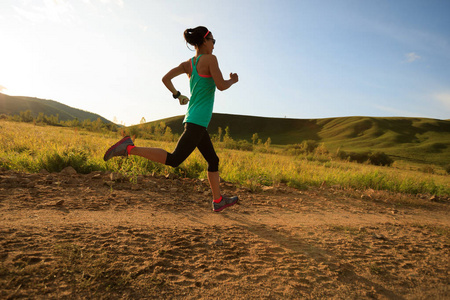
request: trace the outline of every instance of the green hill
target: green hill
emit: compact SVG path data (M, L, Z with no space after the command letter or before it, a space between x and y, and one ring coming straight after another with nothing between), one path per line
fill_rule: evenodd
M256 132L263 141L270 137L273 144L281 145L298 144L305 140L314 140L325 145L330 151L342 150L355 152L372 151L381 151L398 158L413 161L428 162L443 165L450 163L450 121L424 118L388 117L348 117L317 119L299 119L271 118L222 114L214 114L208 129L211 134L217 134L219 126L223 129L229 127L231 136L236 140L243 139L251 142L252 135ZM162 121L176 133L181 134L183 130L183 115L156 121L150 123L158 124Z
M74 108L52 100L48 100L30 97L18 96L11 96L0 93L0 114L17 115L22 111L23 112L29 110L36 117L40 112L47 116L55 115L59 115L59 120L64 121L78 119L79 121L88 120L94 121L99 118L106 123L112 123L110 121L97 114Z

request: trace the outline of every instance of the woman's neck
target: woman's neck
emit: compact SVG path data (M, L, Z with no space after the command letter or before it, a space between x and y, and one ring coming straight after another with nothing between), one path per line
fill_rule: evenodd
M203 47L198 47L200 48L196 48L196 57L198 57L200 55L207 54L211 54L207 52L209 51Z

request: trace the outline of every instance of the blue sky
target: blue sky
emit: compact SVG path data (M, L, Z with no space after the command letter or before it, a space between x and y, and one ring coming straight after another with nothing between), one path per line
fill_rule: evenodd
M216 93L215 112L272 117L303 118L320 118L350 116L396 116L450 119L450 1L446 0L312 1L303 0L289 1L278 0L274 1L211 1L44 0L8 0L0 2L0 88L6 94L36 97L55 100L74 107L97 113L109 119L128 125L138 124L143 116L148 121L184 114L186 107L178 104L161 82L162 75L195 54L187 48L182 34L185 29L201 25L208 26L217 40L214 52L225 77L231 72L237 72L241 81L228 90ZM174 80L175 86L184 94L190 93L187 76L180 76Z

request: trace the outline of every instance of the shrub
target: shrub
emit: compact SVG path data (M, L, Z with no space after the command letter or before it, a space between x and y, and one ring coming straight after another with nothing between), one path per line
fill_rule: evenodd
M317 150L316 154L324 154L328 153L328 152L323 143L319 145L316 140L305 140L300 144L292 144L287 146L284 151L288 153L290 155L294 155L307 154L315 152Z
M229 149L238 150L249 151L253 151L253 144L252 144L245 140L242 140L236 141L231 138L227 138L226 140L225 138L223 144L225 148Z
M363 152L359 153L355 152L347 152L340 150L339 150L337 154L337 157L343 160L347 160L353 162L363 163L367 162L373 165L384 166L391 166L394 161L388 155L383 152L378 152L374 153L368 152Z
M129 135L133 137L134 136L136 138L140 138L141 136L141 131L137 126L127 127L128 135Z
M187 162L180 166L174 169L173 171L175 175L185 178L199 178L201 174L205 171L205 165L196 160L188 162Z
M314 151L316 155L323 155L321 156L329 154L329 152L326 148L324 144L325 143L322 143L320 144L316 147Z
M77 172L82 173L89 173L99 168L88 160L88 155L85 151L76 149L69 149L71 150L66 150L61 153L56 152L48 152L44 157L39 158L40 164L40 169L45 169L50 172L59 172L65 168L69 166L73 167Z
M445 167L445 172L446 170L447 174L450 174L450 164Z
M373 154L370 154L369 157L369 161L372 165L385 166L391 166L394 161L393 159L383 152L377 152Z
M33 116L31 110L26 110L28 111L21 111L19 115L21 121L24 122L33 122Z
M305 140L302 142L302 146L305 152L310 153L314 152L315 149L319 146L317 142L318 141L312 140Z
M426 165L428 166L424 166L419 169L422 172L430 174L434 174L435 172L435 170L433 166L432 166Z
M368 161L369 159L370 152L357 153L355 152L347 152L340 150L337 154L338 158L342 159L343 160L347 160L353 162L363 163Z
M299 155L304 153L301 144L290 144L292 145L288 145L283 151L290 155Z

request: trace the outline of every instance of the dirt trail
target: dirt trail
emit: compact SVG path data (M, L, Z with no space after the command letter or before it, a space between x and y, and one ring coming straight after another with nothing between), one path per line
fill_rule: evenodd
M389 194L385 192L344 190L338 187L324 187L301 191L282 186L266 188L262 192L254 193L229 183L221 183L224 194L240 195L240 203L220 213L212 213L208 183L200 180L138 177L135 183L114 174L92 173L84 176L68 169L58 174L25 174L8 171L0 171L0 298L69 298L142 299L166 298L209 299L213 298L234 299L428 299L449 299L450 236L449 199L433 199L441 202L430 202L428 198Z

